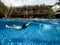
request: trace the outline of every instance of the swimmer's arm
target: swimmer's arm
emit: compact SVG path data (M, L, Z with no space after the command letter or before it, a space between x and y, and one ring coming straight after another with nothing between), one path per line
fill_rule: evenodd
M32 23L30 22L25 25L27 26L31 24Z

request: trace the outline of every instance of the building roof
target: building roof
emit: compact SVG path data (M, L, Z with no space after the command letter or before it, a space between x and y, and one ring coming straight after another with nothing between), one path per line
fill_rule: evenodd
M60 14L60 12L57 12L52 15L55 15Z

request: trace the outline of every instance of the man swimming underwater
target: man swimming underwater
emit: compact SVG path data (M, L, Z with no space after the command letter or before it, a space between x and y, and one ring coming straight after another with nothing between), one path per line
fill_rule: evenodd
M17 25L10 26L6 25L6 28L14 28L19 30L27 28L31 23L32 22L28 22L30 23L24 24L21 26L15 26Z

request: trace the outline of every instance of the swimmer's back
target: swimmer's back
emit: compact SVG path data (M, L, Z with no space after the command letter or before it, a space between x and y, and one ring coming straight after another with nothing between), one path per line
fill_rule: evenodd
M23 24L22 27L24 29L27 27L26 24Z

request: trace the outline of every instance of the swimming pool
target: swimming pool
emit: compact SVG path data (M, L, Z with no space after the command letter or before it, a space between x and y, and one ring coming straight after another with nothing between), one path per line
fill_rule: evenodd
M22 25L29 22L31 20L14 20L4 19L0 19L0 45L60 45L60 20L58 19L56 19L52 20L54 19L50 19L44 20L45 19L41 20L32 20L31 24L26 28L21 30L17 30L13 28L6 28L5 25L7 24L11 26L14 24L19 26L23 26Z

